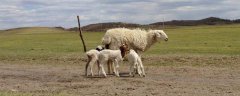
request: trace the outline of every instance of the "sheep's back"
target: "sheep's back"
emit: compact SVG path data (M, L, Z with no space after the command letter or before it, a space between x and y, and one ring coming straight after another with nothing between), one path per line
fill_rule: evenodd
M110 44L110 49L118 49L122 44L126 43L128 44L130 48L134 49L138 49L142 51L144 50L147 44L147 35L146 31L139 29L134 29L132 30L124 28L114 28L116 29L111 29L106 32L103 38L103 42L104 46L106 44Z

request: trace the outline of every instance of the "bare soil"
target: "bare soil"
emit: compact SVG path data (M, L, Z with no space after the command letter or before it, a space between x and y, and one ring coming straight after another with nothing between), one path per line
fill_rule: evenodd
M221 61L223 60L218 58L226 58L224 57L216 57L212 59L201 58L193 58L184 57L179 59L173 58L173 60L168 57L162 57L162 59L155 57L149 57L144 59L146 73L146 77L138 77L140 76L130 77L128 75L128 65L124 64L120 67L121 77L116 77L110 74L107 78L102 78L102 76L88 77L84 76L84 66L86 62L82 61L78 62L79 64L63 64L58 65L54 64L23 64L0 62L0 92L19 93L27 93L37 95L71 95L90 96L94 95L99 96L110 96L114 95L119 96L184 96L240 96L240 78L239 57L225 57L228 59ZM157 66L150 62L165 63L163 62L158 62L158 60L164 60L168 63L168 59L171 61L175 62L179 65L172 65L168 66L162 65ZM194 65L197 61L194 59L199 59L205 64L211 60L217 64L213 65L198 66ZM235 65L234 67L222 66L217 66L219 62L225 63L229 63L229 65ZM183 58L186 61L182 62ZM194 63L192 65L187 63Z

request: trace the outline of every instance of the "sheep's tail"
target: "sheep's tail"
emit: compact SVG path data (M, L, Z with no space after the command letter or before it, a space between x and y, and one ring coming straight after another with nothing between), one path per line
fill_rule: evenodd
M110 44L111 42L111 38L107 36L104 36L102 39L102 44L106 46L104 47L107 49L109 49Z

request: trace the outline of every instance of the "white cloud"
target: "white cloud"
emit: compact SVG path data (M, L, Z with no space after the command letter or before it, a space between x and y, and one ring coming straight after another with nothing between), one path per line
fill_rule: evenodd
M215 16L224 18L229 19L237 19L240 15L240 6L239 8L240 3L239 0L122 0L115 1L117 0L1 0L0 7L0 29L4 29L9 28L27 26L51 26L76 27L76 15L80 15L82 25L94 23L105 22L115 22L113 21L121 22L125 22L145 24L157 22L163 20L163 17L165 20L188 19L201 19L210 16Z

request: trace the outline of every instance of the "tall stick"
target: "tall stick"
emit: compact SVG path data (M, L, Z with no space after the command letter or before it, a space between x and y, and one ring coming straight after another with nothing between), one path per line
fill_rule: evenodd
M77 16L78 21L78 25L79 29L78 27L79 31L79 35L82 42L84 48L84 52L86 52L86 48L85 43L83 38L81 29L79 16Z
M164 25L165 22L163 17L163 21L162 24L163 30L165 27L165 23Z

